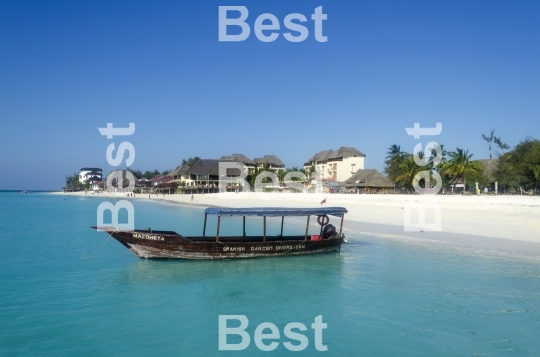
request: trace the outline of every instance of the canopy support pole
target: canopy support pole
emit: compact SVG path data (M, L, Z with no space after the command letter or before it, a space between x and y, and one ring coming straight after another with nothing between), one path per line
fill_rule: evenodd
M307 240L308 230L309 229L310 215L308 215L307 218L307 220L305 234L305 240Z
M263 242L266 242L266 216L264 216L263 219L263 228L264 226L263 230L264 228Z
M206 228L207 219L207 215L206 213L204 218L203 233L203 237L205 236Z
M243 216L243 235L245 238L246 234L246 216Z
M219 237L220 223L221 216L218 216L217 227L216 238L216 242L220 241L219 240Z
M340 227L339 236L342 237L342 230L344 218L344 214L341 215L341 220Z
M284 220L284 216L282 216L281 225L281 234L279 235L283 236L283 230Z

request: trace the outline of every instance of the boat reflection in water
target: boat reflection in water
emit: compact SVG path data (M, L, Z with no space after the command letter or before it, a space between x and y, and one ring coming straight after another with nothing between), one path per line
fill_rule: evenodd
M129 285L167 284L167 286L191 286L195 287L203 281L203 285L213 286L216 284L222 287L230 285L227 290L233 290L235 280L241 286L248 284L254 290L258 285L271 286L275 289L287 287L292 290L296 290L301 286L303 290L317 290L322 286L332 285L337 289L345 272L343 268L347 258L341 254L319 254L311 256L298 256L293 259L252 259L230 260L197 261L189 260L173 260L161 261L156 265L156 261L143 259L137 260L120 270L115 282L118 286ZM313 279L317 280L317 284L313 284Z

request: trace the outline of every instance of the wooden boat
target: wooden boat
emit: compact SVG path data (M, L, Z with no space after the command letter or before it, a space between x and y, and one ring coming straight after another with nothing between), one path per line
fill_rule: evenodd
M99 227L99 231L104 231L114 238L140 258L155 259L228 259L311 254L335 251L339 251L345 238L342 232L344 215L348 211L342 207L323 208L206 208L202 235L189 237L180 235L173 231L145 230L123 231L108 227ZM283 236L283 229L285 216L307 216L306 226L304 235ZM229 216L243 216L243 234L235 236L220 236L220 226L223 218ZM263 217L263 236L247 236L245 228L246 216L256 216ZM267 236L266 223L268 217L281 217L281 233L276 236ZM208 215L217 215L217 230L215 235L209 236L206 231L206 226ZM309 235L309 225L311 216L316 216L320 229L317 235ZM329 224L329 215L341 218L339 232L334 225Z

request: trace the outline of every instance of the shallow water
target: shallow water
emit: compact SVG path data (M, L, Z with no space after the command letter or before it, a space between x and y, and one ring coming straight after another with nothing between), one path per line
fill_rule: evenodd
M96 208L104 199L43 194L0 193L0 356L28 355L127 356L172 355L190 356L239 355L312 355L316 353L311 323L320 314L329 327L322 333L328 356L476 356L536 356L540 350L540 264L443 248L350 234L341 252L309 256L230 261L142 261L111 238L100 250L108 236L90 229L96 222ZM136 227L173 230L183 234L201 234L203 217L201 209L153 202L135 201ZM308 347L302 352L289 352L282 344L289 340L283 336L277 349L272 352L260 352L253 341L254 330L261 322L272 322L282 331L288 322L300 322L307 326ZM252 342L245 351L218 352L218 315L247 315ZM230 219L224 226L230 234L241 230L240 219ZM248 233L257 231L261 222L248 218ZM287 229L301 231L303 226L290 221ZM278 231L279 223L270 221L270 230ZM215 229L215 222L210 221L208 231ZM240 341L231 337L231 343Z

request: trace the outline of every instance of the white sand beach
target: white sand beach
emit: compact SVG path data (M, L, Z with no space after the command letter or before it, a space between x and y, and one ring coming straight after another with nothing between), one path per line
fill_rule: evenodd
M514 252L540 259L540 196L478 196L444 195L431 196L411 195L304 194L268 193L227 193L225 194L193 194L193 202L190 195L151 195L150 200L162 200L197 206L252 207L320 207L322 200L326 197L326 206L342 206L348 208L344 226L345 230L387 238L408 239L412 241L439 242L491 251ZM430 231L420 228L416 231L404 232L404 212L407 204L436 201L441 208L441 231ZM149 195L137 195L133 198L122 194L106 193L98 196L131 199L149 199ZM63 195L85 195L85 192L79 193L59 193ZM426 222L433 220L433 215L428 212ZM413 215L413 222L417 222L417 215ZM97 197L90 193L85 196Z

